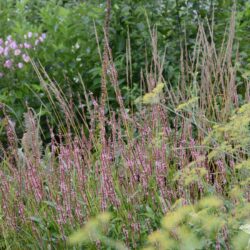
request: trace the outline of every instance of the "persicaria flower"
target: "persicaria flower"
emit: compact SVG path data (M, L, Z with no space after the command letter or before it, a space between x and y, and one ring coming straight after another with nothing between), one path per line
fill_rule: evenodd
M6 60L4 64L4 67L10 69L12 66L12 61L10 60Z
M31 33L33 32L28 32L28 38L31 38L33 34Z
M1 71L0 73L0 77L1 79L4 75Z
M26 63L30 61L30 57L28 55L24 54L23 53L22 57L24 61L25 63L26 61Z

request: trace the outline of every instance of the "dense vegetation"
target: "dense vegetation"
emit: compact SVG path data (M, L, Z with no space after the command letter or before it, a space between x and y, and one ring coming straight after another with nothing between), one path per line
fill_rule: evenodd
M232 1L228 0L156 0L78 1L40 0L8 1L0 0L0 140L0 249L217 249L248 249L250 244L250 127L250 2L245 0Z

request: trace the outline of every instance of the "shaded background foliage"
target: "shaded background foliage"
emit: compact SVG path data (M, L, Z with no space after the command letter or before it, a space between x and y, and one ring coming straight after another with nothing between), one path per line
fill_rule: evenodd
M214 31L217 45L223 40L225 29L228 25L233 4L232 0L153 0L117 0L112 2L112 12L110 36L110 40L113 56L119 74L120 84L126 104L129 105L138 95L140 87L140 73L151 59L149 26L156 28L158 37L158 51L162 54L166 53L163 75L167 82L174 86L179 80L180 67L178 63L180 56L180 47L192 48L194 45L199 22L214 22ZM29 0L18 1L14 0L6 1L0 0L0 15L1 37L5 38L10 34L15 38L22 40L24 34L29 31L36 32L44 32L48 35L45 43L34 55L34 61L40 61L51 78L58 82L63 91L77 103L78 97L83 94L82 87L79 80L78 73L81 75L87 90L93 92L96 97L100 92L101 67L100 58L98 54L94 23L100 45L102 47L105 6L105 1L93 0L89 1ZM37 77L31 65L20 72L12 72L6 77L0 79L0 101L9 106L9 113L17 122L17 126L21 132L22 125L20 121L27 105L34 107L42 116L43 125L45 122L45 115L51 110ZM244 61L241 70L249 71L249 55L250 51L249 40L250 12L250 1L237 0L237 29L240 55ZM132 56L130 78L125 72L129 43ZM109 85L109 100L115 107L114 94L111 85ZM46 107L42 106L41 101L46 102Z

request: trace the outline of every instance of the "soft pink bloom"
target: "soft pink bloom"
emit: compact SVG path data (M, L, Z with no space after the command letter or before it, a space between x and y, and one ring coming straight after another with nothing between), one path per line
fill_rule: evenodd
M31 38L33 34L31 33L33 32L28 32L28 38Z
M22 57L24 61L25 63L26 61L26 63L30 61L30 57L28 55L24 54L23 53Z
M6 60L4 64L4 67L10 69L12 66L12 61L10 60Z
M10 41L12 41L12 36L10 34L8 37L7 35L7 40Z
M35 46L37 46L40 42L37 38L35 41Z
M23 44L19 44L19 47L22 48L23 48Z
M43 33L39 38L39 39L42 43L46 38L46 33Z
M29 49L31 48L31 45L30 44L25 42L24 44L24 48Z
M23 68L24 64L21 62L19 62L18 65L17 65L19 69Z
M14 55L17 56L21 54L21 50L20 49L17 49L14 51Z
M0 73L0 77L1 79L4 75L1 71Z
M9 52L9 47L5 47L4 52L4 56L8 56Z
M44 40L45 39L41 36L40 35L39 39L42 43Z
M10 48L12 49L16 49L18 47L16 42L14 41L13 40L10 44Z
M1 37L0 39L0 45L4 44L3 43L3 39Z
M4 48L0 46L0 55L4 53Z

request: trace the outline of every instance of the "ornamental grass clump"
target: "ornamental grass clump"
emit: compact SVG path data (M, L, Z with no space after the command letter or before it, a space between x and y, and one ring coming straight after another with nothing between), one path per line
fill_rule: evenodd
M197 46L186 70L182 69L186 82L180 82L176 88L167 83L162 75L162 59L154 48L152 64L143 76L147 84L145 91L133 107L126 108L119 85L119 78L107 37L105 38L102 65L102 94L100 99L83 88L86 106L74 104L57 83L50 78L44 68L32 61L35 70L52 107L52 112L47 123L50 139L46 145L41 140L43 131L40 127L40 114L36 114L30 107L24 115L24 125L26 129L21 138L16 135L15 126L10 117L6 106L2 105L1 109L5 115L3 126L6 131L7 145L0 145L0 245L5 249L54 249L104 249L108 247L116 249L190 249L243 249L247 247L249 235L240 229L249 224L249 113L247 99L241 107L236 99L237 93L237 78L232 77L236 72L236 66L232 64L233 49L230 45L235 32L230 32L228 44L229 54L222 48L218 56L212 45L201 25L197 37ZM118 109L113 109L109 106L107 84L114 89ZM57 128L51 125L49 119L54 119ZM156 47L156 36L152 46ZM218 102L217 96L224 96Z

